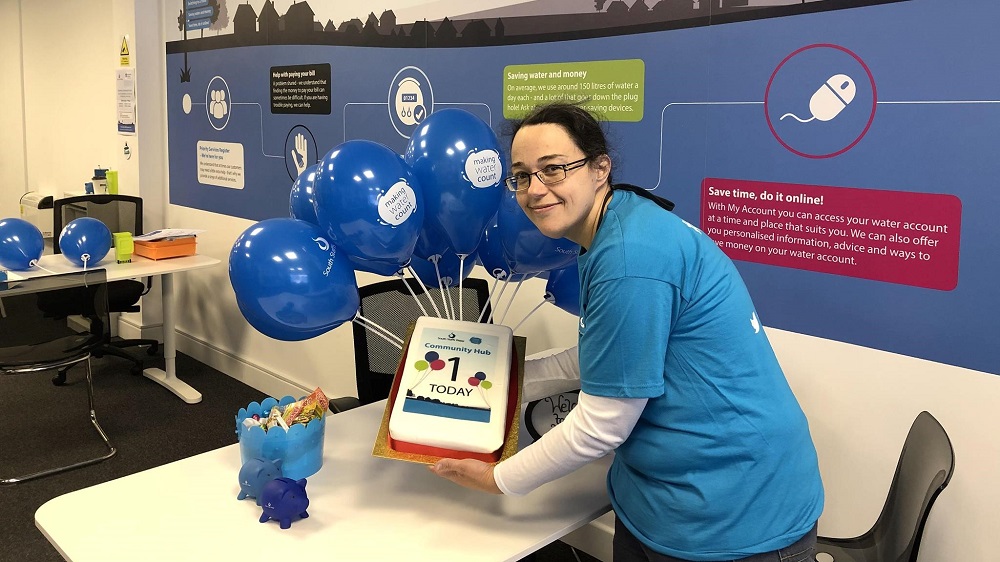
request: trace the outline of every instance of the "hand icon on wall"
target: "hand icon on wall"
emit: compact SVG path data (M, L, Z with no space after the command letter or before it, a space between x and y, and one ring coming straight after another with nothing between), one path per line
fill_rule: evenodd
M295 139L295 147L291 152L291 156L297 172L298 176L304 171L308 164L308 144L307 140L303 134L297 133Z

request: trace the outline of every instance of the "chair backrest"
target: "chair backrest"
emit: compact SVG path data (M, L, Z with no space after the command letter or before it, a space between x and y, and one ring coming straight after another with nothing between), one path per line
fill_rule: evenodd
M0 371L18 372L50 368L54 364L86 357L89 352L109 340L110 318L107 302L107 282L105 269L94 269L84 271L4 282L0 282ZM88 298L86 324L73 323L62 310L66 299Z
M884 507L871 531L878 553L878 560L915 562L923 530L932 505L942 490L948 485L954 469L954 453L949 437L938 421L930 413L923 411L916 417L905 440Z
M547 397L529 402L526 407L524 418L525 428L532 439L536 440L563 421L569 413L578 404L579 390L574 390L554 394Z
M53 253L60 253L59 237L65 225L73 220L84 216L97 219L104 223L113 232L128 232L134 235L143 234L142 216L143 212L142 198L123 194L89 194L59 199L53 201Z
M462 282L462 299L457 286L445 290L433 289L426 290L419 282L411 278L390 280L359 287L360 303L360 314L403 340L410 324L424 313L404 283L408 283L429 314L436 314L428 298L433 298L443 315L442 298L445 294L456 310L462 303L462 313L454 316L475 323L484 307L488 308L482 318L489 318L489 285L487 281L469 277ZM355 322L353 329L358 397L361 404L368 404L388 397L402 351L372 331Z

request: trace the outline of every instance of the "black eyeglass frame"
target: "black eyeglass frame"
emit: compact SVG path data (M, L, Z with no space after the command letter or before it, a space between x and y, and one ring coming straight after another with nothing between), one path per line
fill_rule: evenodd
M564 164L549 164L539 170L532 172L519 172L503 179L508 190L516 193L527 190L530 186L532 176L536 177L543 185L553 185L565 180L568 175L568 172L579 168L585 165L592 157L584 157L582 159ZM556 180L551 181L547 181L540 175L544 170L553 168L560 169L564 172L562 177ZM518 174L522 173L527 174L528 182L524 187L518 187Z

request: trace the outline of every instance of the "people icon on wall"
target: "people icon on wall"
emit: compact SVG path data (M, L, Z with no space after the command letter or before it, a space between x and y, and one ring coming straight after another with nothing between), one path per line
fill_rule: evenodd
M214 118L220 120L224 118L228 112L228 105L226 99L226 94L224 90L211 90L211 100L209 111Z

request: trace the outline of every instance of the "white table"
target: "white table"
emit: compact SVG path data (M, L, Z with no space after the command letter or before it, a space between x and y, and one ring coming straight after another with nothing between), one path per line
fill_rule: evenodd
M220 260L207 256L197 255L158 260L152 260L134 255L130 263L118 264L111 253L103 260L89 268L93 269L102 268L106 270L108 281L156 276L161 278L162 287L163 327L163 354L165 361L165 369L149 368L143 371L144 376L162 385L187 403L192 404L201 402L201 393L176 377L176 347L174 283L173 274L179 272L210 267L219 264ZM41 256L37 267L16 273L23 277L39 277L55 273L80 272L83 268L73 264L61 254L50 254Z
M384 409L384 401L328 417L322 470L307 479L308 518L294 521L289 529L281 530L277 522L258 523L261 510L251 499L238 501L239 444L229 446L52 499L40 507L35 515L36 526L68 561L203 560L327 559L342 561L405 561L461 562L517 560L611 510L604 482L611 457L603 458L521 497L503 497L468 490L432 474L424 465L370 456ZM183 432L198 428L171 428L179 433L165 438L183 439Z

